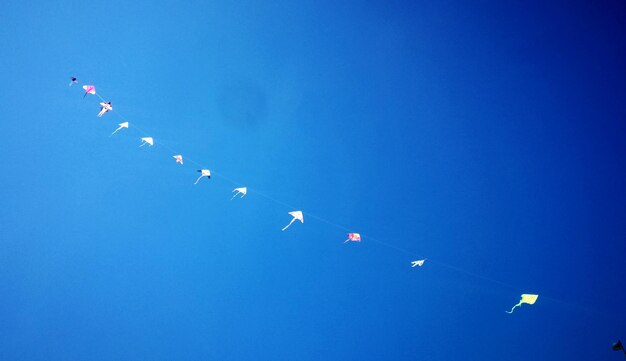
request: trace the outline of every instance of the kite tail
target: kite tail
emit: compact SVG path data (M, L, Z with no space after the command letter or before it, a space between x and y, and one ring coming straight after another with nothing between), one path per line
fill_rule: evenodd
M517 307L521 306L521 302L512 307L511 311L505 311L505 312L510 314L514 312L512 311Z
M113 133L111 133L110 137L111 136L118 132L121 128L116 129Z
M202 177L201 175L196 181L194 184L195 186L198 182Z
M296 219L297 218L293 218L289 224L282 229L282 231L285 231Z
M348 242L349 241L351 240L349 239L348 239L343 242L344 244Z
M237 194L233 195L233 197L231 198L231 202L235 197L239 194Z

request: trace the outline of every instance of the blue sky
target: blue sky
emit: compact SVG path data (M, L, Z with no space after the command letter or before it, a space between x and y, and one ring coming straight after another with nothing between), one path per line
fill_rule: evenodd
M626 339L625 243L626 237L624 112L626 71L625 8L624 3L460 1L232 2L49 2L7 3L0 14L1 114L0 222L0 358L4 360L381 360L412 359L435 360L590 360L616 358L609 345L619 338ZM98 97L83 97L79 86L68 87L70 75L97 87L98 94L113 103L114 111L98 119ZM539 293L538 303L505 313L523 293ZM305 211L305 222L280 233L295 208ZM198 164L211 169L217 175L194 186ZM342 244L347 229L363 234L362 244ZM231 190L241 185L251 188L247 198L230 201ZM142 136L154 136L156 146L138 148ZM428 258L424 268L410 268L410 260ZM125 119L132 128L108 136ZM181 167L171 157L182 153L188 161Z

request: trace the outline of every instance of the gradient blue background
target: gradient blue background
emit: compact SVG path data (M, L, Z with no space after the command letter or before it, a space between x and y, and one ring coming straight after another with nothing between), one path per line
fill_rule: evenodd
M626 227L625 154L626 8L623 1L584 2L438 1L243 1L215 3L200 1L11 1L0 11L0 150L0 360L603 360L623 358L609 348L617 338L626 339ZM67 85L72 74L112 102L115 111L97 119L99 99ZM196 164L176 165L173 150L223 175L194 186ZM309 216L283 233L291 206L339 226ZM252 193L242 200L229 201L231 189L244 184L278 201ZM539 293L538 303L505 313L523 293ZM346 235L341 226L364 234L362 244L341 244ZM122 115L132 126L109 138ZM141 136L154 136L157 145L138 149ZM423 268L410 268L411 259L430 258Z

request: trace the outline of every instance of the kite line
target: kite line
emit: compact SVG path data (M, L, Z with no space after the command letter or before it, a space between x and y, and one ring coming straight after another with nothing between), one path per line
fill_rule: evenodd
M209 178L213 175L241 188L235 188L233 192L237 191L233 198L238 195L244 196L248 192L258 195L267 200L274 203L290 209L299 209L291 205L253 188L240 187L242 183L234 180L219 172L209 171L202 163L198 162L191 158L185 157L184 160L199 167L200 175L194 184L197 184L204 176ZM283 231L287 229L297 220L304 223L304 215L319 221L333 227L344 231L348 233L348 241L361 242L361 235L346 227L309 212L293 211L288 213L293 217L289 224L282 229ZM102 101L101 106L101 110L97 117L103 116L107 112L115 112L124 122L119 124L119 126L110 136L125 128L129 128L130 123L126 117L112 106L111 102L106 100L98 93L93 85L86 85L82 87L85 91L83 98L89 94L95 95ZM428 258L428 261L448 269L479 279L493 283L511 289L515 290L520 288L515 286L490 277L487 277L447 263L434 259ZM416 253L370 236L365 236L364 238L368 240L407 255L413 257ZM175 150L167 144L160 141L156 143L173 153L177 163L183 164L183 158L179 151ZM141 146L147 145L154 146L153 138L149 137L143 137ZM412 267L423 265L426 259L411 261ZM133 128L146 135L150 133L137 126L133 123ZM524 301L526 296L535 296L533 302L523 302L532 304L536 299L536 295L531 295L525 294L521 296ZM78 83L77 79L72 76L70 86ZM563 302L555 299L551 299L558 302Z

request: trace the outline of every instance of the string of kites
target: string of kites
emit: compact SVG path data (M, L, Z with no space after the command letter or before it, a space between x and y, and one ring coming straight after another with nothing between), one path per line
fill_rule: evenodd
M519 303L513 306L510 311L505 311L508 313L513 313L514 309L524 304L534 304L538 298L538 294L522 294ZM304 216L301 210L288 212L292 217L291 221L281 230L286 231L296 220L304 224ZM112 102L107 102L98 95L102 101L99 104L101 108L96 117L100 117L113 110ZM200 174L193 185L196 185L203 178L211 179L211 171L208 169L200 169L196 171ZM247 193L247 187L239 187L232 190L233 194L231 200L237 197L243 198ZM348 233L347 238L343 243L354 242L361 242L361 235L358 233ZM83 99L88 95L96 95L96 87L93 85L83 85L84 92ZM140 147L147 145L154 146L154 139L151 137L142 137ZM126 121L118 124L118 126L111 135L115 134L121 130L129 128L129 122ZM427 259L421 259L419 260L411 261L411 267L422 267ZM172 155L176 163L183 165L184 161L182 154ZM70 86L78 83L77 77L71 77Z

